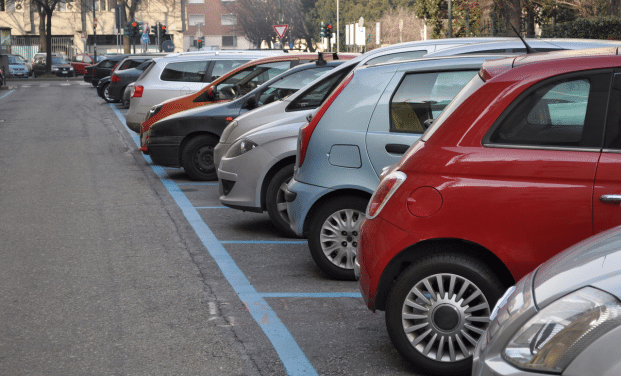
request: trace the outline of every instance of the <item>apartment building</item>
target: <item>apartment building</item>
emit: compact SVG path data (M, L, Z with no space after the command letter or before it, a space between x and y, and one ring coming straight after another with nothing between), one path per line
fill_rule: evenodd
M92 53L96 42L98 54L122 52L122 39L118 32L115 17L116 0L65 0L57 5L52 17L52 52L62 53L71 56L85 52ZM39 34L39 16L31 0L0 0L0 26L6 39L7 30L10 30L11 51L29 59L39 50L40 41ZM173 41L176 53L184 50L184 37L183 33L186 29L185 0L141 0L134 19L150 26L159 22L167 26L166 39ZM154 35L150 34L150 51L157 49ZM93 17L97 19L96 40L93 34ZM139 40L137 50L142 48Z
M199 39L203 42L203 47L217 49L253 49L257 47L250 43L239 26L235 12L236 0L187 0L187 5L188 25L187 30L183 33L184 37L184 51L192 51L197 49L197 43Z

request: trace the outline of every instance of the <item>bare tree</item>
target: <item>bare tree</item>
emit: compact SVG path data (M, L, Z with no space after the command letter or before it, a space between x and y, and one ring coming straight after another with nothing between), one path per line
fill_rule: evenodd
M41 24L45 25L45 28L43 32L45 36L45 44L46 60L45 73L51 73L51 66L52 62L51 55L52 33L52 23L51 23L53 12L57 5L62 2L64 2L67 0L32 0L37 7L39 11L40 21L39 30L42 31Z

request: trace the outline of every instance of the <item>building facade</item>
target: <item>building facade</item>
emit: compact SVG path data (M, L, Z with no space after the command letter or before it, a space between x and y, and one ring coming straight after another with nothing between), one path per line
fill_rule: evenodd
M115 11L117 0L65 0L57 5L52 17L52 52L65 54L70 57L80 53L92 53L96 41L98 54L123 53L123 41L117 26ZM39 15L31 0L0 0L0 27L6 29L10 28L11 40L11 52L29 59L39 50L40 43L39 30ZM166 39L174 42L174 52L183 52L184 42L184 34L187 24L185 9L185 0L141 0L135 15L135 20L150 26L160 23L166 26ZM150 33L149 51L154 51L158 48L153 34ZM93 18L97 19L96 40L93 34ZM136 51L142 51L144 47L138 39Z
M187 0L187 15L188 24L186 32L184 34L184 51L192 51L197 49L198 45L198 40L200 39L204 48L209 49L252 49L257 48L247 40L243 32L238 24L235 12L236 0Z

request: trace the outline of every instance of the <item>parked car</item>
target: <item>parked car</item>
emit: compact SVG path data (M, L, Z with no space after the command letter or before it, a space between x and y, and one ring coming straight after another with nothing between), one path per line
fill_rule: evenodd
M25 64L23 58L18 55L8 55L9 73L10 76L14 77L29 78L29 69Z
M252 60L268 56L281 55L282 51L267 51L254 50L229 52L217 51L209 51L197 53L185 53L171 56L160 59L137 80L130 102L130 107L125 116L128 127L136 132L140 132L140 125L143 121L152 107L172 98L188 95L197 92L224 74Z
M80 54L74 55L71 59L70 63L77 75L84 75L86 72L86 67L95 64L104 60L106 55L97 55L97 61L95 61L94 56L84 53Z
M111 82L112 78L115 74L119 74L126 71L137 67L143 64L144 62L153 60L152 58L144 55L138 56L129 56L120 61L109 73L109 75L101 78L97 84L97 93L102 99L106 100L105 94ZM138 76L143 72L141 71ZM136 74L134 71L134 77Z
M529 55L486 62L480 71L456 97L395 166L385 172L368 205L360 231L355 270L365 302L370 310L385 310L388 333L397 350L421 371L448 375L470 372L472 351L488 326L493 306L505 289L541 263L570 245L621 223L621 176L617 172L621 163L621 75L615 72L621 61L616 47Z
M194 180L216 180L217 176L213 156L213 150L227 124L234 118L241 114L288 96L341 64L343 61L327 62L323 60L315 64L305 64L289 69L290 61L282 61L257 65L258 69L238 80L240 73L231 76L235 81L226 80L213 88L214 97L220 98L221 103L196 108L180 112L167 117L153 124L145 135L147 149L154 164L172 167L183 167L187 175ZM281 72L286 71L269 80L272 71ZM235 92L230 92L233 87Z
M66 60L61 57L56 56L52 56L51 67L51 73L59 77L71 77L75 76L74 70L71 66ZM33 65L33 75L35 78L45 73L46 67L46 56L41 56L35 58Z
M91 67L86 68L87 72L84 77L85 81L89 80L94 87L98 87L99 80L110 75L113 70L118 66L121 61L125 59L129 55L111 55L113 56L108 56L102 61Z
M155 64L154 59L149 58L136 67L124 70L116 70L110 77L109 85L105 86L102 91L103 93L103 98L109 103L116 103L122 101L124 92L127 85L136 81L141 74L153 64Z
M134 83L129 83L125 88L123 94L122 100L122 104L123 108L129 108L130 100L132 93L134 89Z
M474 353L473 376L496 375L617 375L621 367L621 360L615 346L621 342L619 313L621 309L621 294L619 288L621 284L621 226L599 234L571 247L547 261L525 276L501 298L490 316L491 324L478 343Z

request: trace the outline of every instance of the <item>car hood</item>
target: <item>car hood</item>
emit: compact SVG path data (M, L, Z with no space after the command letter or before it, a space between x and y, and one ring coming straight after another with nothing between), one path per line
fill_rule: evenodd
M619 226L589 238L569 248L542 264L537 271L533 284L535 301L538 307L542 308L561 297L584 286L591 286L609 292L621 300L621 226Z
M27 68L24 64L9 64L9 67L13 69L20 68L28 69Z
M314 112L315 110L311 110L297 111L293 113L288 113L289 117L282 118L272 122L262 125L243 134L238 138L247 138L260 145L278 139L290 137L297 137L300 127L306 123L306 116Z
M273 102L243 114L236 118L237 125L223 142L231 142L247 132L248 132L266 124L290 117L293 112L286 112L285 109L291 103L287 100L281 100L279 101Z

